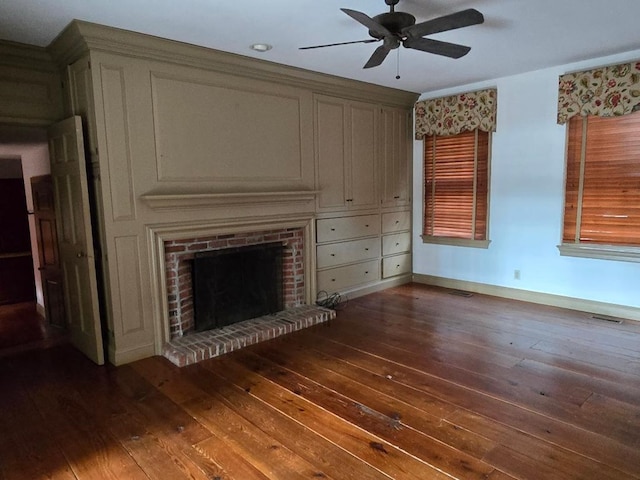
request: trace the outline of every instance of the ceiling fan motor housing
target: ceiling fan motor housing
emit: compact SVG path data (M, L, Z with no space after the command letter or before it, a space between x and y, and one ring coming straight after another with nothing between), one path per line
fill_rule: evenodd
M411 14L404 12L389 12L377 15L372 19L384 27L390 32L399 37L403 37L401 33L403 29L414 25L417 19ZM381 39L385 37L382 35L369 29L369 35L374 38Z

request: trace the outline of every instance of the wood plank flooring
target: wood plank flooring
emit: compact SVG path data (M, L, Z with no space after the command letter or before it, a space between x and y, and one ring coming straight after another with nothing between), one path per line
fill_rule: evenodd
M121 367L96 367L68 345L0 359L0 480L52 478L57 479L351 479L355 480L400 479L640 479L640 324L628 320L620 324L594 319L589 314L477 295L467 298L448 294L446 290L417 285L407 285L349 301L334 321L181 369L158 356Z

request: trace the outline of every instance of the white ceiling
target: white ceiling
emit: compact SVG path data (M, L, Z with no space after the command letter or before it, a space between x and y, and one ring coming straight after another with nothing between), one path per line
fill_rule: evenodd
M340 11L341 7L361 11L372 17L389 9L382 0L1 0L0 5L0 39L45 46L74 18L135 31L340 76L421 93L632 50L640 49L640 0L400 0L396 10L412 13L419 22L473 7L485 15L485 24L437 34L430 38L468 45L473 48L468 55L457 60L403 48L399 49L400 79L396 80L397 56L393 51L381 66L366 70L361 69L378 44L359 44L301 51L298 47L368 38L367 29ZM254 43L270 43L274 49L262 54L254 52L248 46Z

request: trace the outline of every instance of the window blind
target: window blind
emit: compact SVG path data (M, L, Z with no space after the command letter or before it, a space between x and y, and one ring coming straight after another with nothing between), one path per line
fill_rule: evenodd
M564 243L588 243L614 245L640 245L640 111L633 114L616 117L576 116L569 121L568 134L565 209L563 236Z
M487 228L489 133L476 130L451 136L430 136L426 138L424 155L425 165L424 236L430 236L460 238L478 240L485 240Z

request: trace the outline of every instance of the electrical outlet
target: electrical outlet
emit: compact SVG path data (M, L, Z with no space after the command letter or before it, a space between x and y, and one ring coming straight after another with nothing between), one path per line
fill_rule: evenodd
M515 269L517 270L514 270L514 279L516 280L520 280L521 276L521 273L519 269Z

